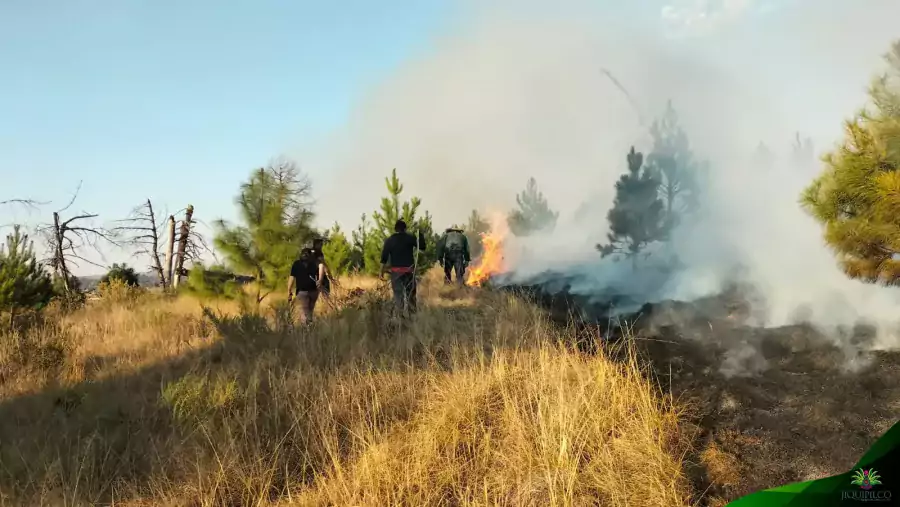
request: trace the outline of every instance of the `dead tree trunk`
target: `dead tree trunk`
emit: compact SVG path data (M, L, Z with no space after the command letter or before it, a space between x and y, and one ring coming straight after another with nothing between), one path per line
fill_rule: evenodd
M190 233L190 226L194 209L192 205L188 205L185 213L185 217L182 222L178 240L178 251L176 261L175 272L173 278L173 287L177 288L180 281L180 277L182 276L184 261Z
M158 275L161 284L164 290L167 286L167 280L164 274L160 258L159 257L159 238L155 216L150 199L148 198L147 203L150 225L152 229L152 236L151 240L152 244L151 250L152 254L152 259L154 263L154 268Z
M145 202L133 209L131 215L122 221L125 225L112 229L116 234L125 234L124 243L136 248L135 255L145 255L149 258L150 268L156 275L162 288L166 289L171 281L171 277L167 275L163 268L159 250L161 238L159 232L160 226L157 222L151 200L147 198Z
M166 276L171 286L173 283L173 260L175 237L175 220L173 215L170 215L168 219L168 235L166 251Z
M71 289L69 285L69 274L63 248L63 233L60 224L59 212L53 212L54 226L53 232L55 240L55 248L52 263L57 273L61 278L66 294L70 293Z
M63 220L60 214L70 208L76 200L81 185L80 182L68 204L60 210L53 212L53 223L38 226L38 233L46 237L48 245L48 260L60 279L67 296L78 290L78 280L71 274L70 265L79 268L79 261L87 263L103 269L107 268L84 257L81 253L81 249L86 246L92 247L96 252L100 253L98 242L102 241L115 246L119 245L114 237L114 233L101 226L82 225L83 221L97 218L98 215L85 212Z

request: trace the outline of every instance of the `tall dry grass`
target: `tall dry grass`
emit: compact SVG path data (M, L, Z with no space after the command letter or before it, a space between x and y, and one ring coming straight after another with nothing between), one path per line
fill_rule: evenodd
M682 471L683 446L676 407L647 382L633 356L625 361L579 354L570 348L571 332L553 327L537 309L510 295L425 287L420 314L404 325L392 320L378 283L366 281L371 290L355 300L335 293L340 305L322 304L317 322L309 328L290 325L277 298L260 314L240 313L230 304L215 305L202 312L197 301L146 294L114 294L74 314L50 318L27 333L0 337L0 505L327 505L344 506L421 505L544 505L686 506L690 489Z

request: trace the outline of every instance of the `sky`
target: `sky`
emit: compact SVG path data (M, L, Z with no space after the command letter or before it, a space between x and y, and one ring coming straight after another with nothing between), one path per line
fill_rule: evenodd
M898 3L885 0L675 0L620 1L452 0L306 2L298 0L169 1L5 0L0 7L0 199L27 198L52 202L34 213L14 207L0 207L0 223L44 221L52 210L65 204L81 182L75 209L97 213L104 222L126 217L132 207L150 197L158 209L173 212L193 203L199 220L234 219L233 195L251 170L282 154L292 157L313 180L321 226L337 221L352 229L359 214L377 207L385 175L395 166L411 192L421 196L440 224L459 220L469 209L508 205L527 177L558 163L607 163L589 150L590 134L602 139L606 133L578 114L591 108L579 100L606 78L568 74L567 55L611 66L652 112L659 107L661 85L690 89L703 82L738 83L742 100L759 101L758 114L771 111L791 120L771 136L776 143L797 128L827 143L838 138L842 120L863 104L865 88L891 38ZM650 66L696 69L682 82L655 82ZM628 107L618 91L597 91L619 115ZM548 182L547 194L563 202L574 184ZM106 261L124 260L129 253L106 249ZM747 143L765 136L767 129L746 132ZM558 124L584 125L581 135ZM485 185L485 175L503 182Z
M355 98L368 86L425 45L429 35L446 17L447 5L441 0L418 0L404 3L356 1L329 2L236 0L225 3L208 0L177 1L87 0L6 0L0 3L0 166L0 199L27 198L53 202L47 212L65 204L81 180L82 186L75 206L111 220L125 217L132 207L149 197L158 207L175 211L193 203L198 219L233 218L233 197L240 183L252 169L298 145L313 142L344 123ZM0 209L1 224L16 220L44 220L14 209ZM297 160L316 182L328 177Z

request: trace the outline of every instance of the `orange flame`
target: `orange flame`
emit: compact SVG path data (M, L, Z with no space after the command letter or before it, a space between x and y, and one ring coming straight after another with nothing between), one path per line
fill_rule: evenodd
M465 285L476 287L482 286L490 277L506 270L503 252L503 241L506 236L506 220L502 217L495 217L491 231L481 234L482 253L468 271Z

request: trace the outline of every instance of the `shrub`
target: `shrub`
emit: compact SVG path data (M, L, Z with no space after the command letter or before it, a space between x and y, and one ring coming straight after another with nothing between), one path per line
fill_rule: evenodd
M137 286L130 285L120 278L113 278L105 282L100 282L97 287L97 292L102 302L110 304L132 306L144 292Z
M190 269L186 283L182 286L185 292L201 299L218 299L233 300L240 299L244 294L241 286L236 277L222 266L214 265L207 269L203 264L197 263Z
M109 271L101 278L100 283L104 283L108 284L113 280L119 280L123 282L128 286L137 287L139 286L139 277L132 267L130 267L125 264L118 264L114 263Z

